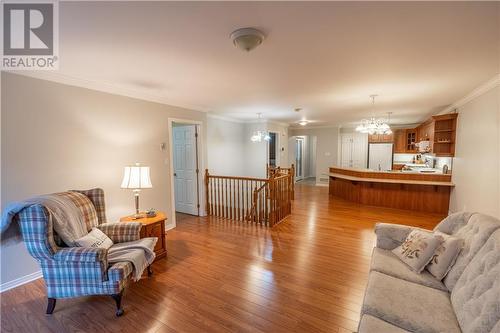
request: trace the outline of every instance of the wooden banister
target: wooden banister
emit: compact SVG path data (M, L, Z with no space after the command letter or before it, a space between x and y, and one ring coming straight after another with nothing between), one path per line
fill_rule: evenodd
M291 213L291 200L293 199L294 177L294 165L289 168L272 168L267 165L266 170L267 178L242 177L211 175L208 170L205 170L205 181L206 211L208 216L213 216L233 220L271 226L275 225L280 222Z

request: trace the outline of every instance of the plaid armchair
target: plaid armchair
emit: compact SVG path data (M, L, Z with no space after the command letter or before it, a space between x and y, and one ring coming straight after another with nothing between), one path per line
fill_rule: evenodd
M18 220L23 238L29 252L40 264L47 289L48 304L47 309L47 314L52 314L56 304L56 299L92 295L111 295L116 303L116 315L120 317L123 313L121 302L123 291L133 268L130 262L121 262L109 265L107 261L107 250L100 248L66 247L60 247L56 244L51 215L44 206L36 204L23 209L18 215ZM84 215L88 230L96 226L116 243L136 240L140 238L141 223L106 223L104 193L102 189L93 189L86 191L70 191L56 194L70 197ZM88 197L93 207L89 207L88 199L80 203L74 192L81 193ZM97 214L97 219L86 219L88 214ZM150 266L147 273L152 274Z

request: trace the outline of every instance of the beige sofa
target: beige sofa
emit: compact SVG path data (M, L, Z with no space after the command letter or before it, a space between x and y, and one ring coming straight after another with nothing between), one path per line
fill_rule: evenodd
M413 228L407 226L382 223L376 225L377 244L373 251L370 273L361 313L361 318L358 333L450 332L483 333L500 333L500 221L492 217L474 213L457 213L449 216L437 225L435 229L464 239L464 246L453 267L441 282L425 270L420 274L414 272L390 251L402 243Z

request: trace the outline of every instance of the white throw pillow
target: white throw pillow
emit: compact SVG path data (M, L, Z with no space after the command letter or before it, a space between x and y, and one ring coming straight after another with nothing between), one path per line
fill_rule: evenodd
M464 240L459 238L454 237L438 231L435 231L434 234L438 237L442 237L443 241L438 247L426 268L431 274L439 280L442 280L446 275L454 264L456 259L463 248Z
M422 271L432 258L437 248L443 240L443 238L435 236L432 232L428 232L423 230L412 230L405 240L399 247L398 247L391 251L397 256L413 270L418 273Z
M97 228L93 228L86 236L80 238L75 241L76 246L82 247L95 248L102 248L109 249L113 244L112 240L105 234Z

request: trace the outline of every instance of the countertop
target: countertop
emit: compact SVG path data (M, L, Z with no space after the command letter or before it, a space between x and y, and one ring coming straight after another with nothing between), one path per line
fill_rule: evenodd
M368 182L393 183L405 184L424 185L447 186L455 186L451 181L451 174L433 173L424 173L416 171L376 171L368 169L340 168L331 166L329 176L348 180Z

